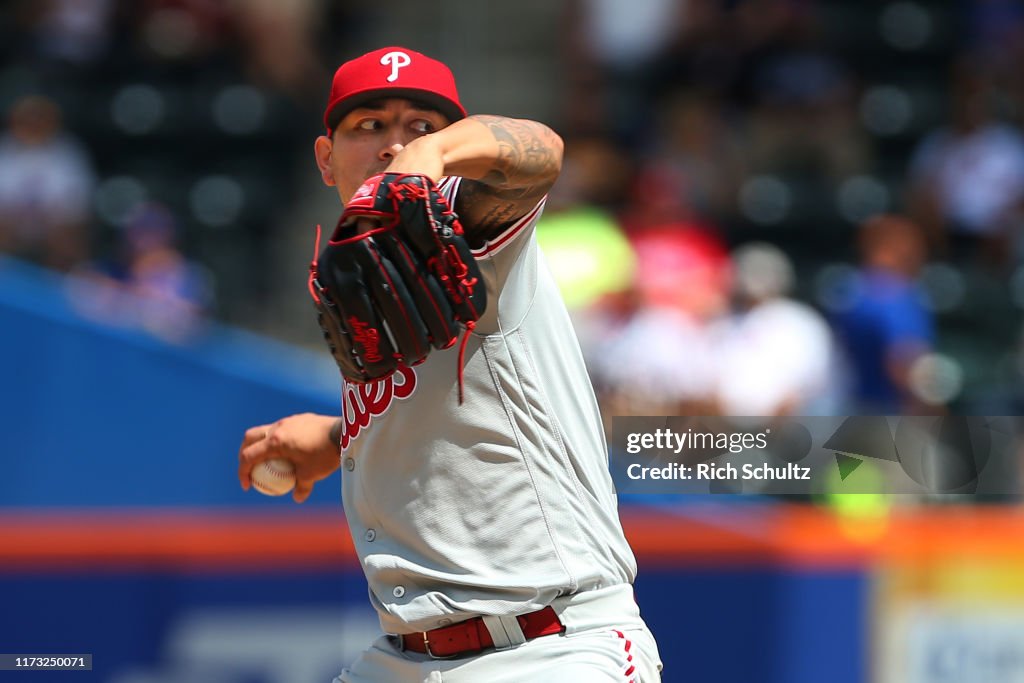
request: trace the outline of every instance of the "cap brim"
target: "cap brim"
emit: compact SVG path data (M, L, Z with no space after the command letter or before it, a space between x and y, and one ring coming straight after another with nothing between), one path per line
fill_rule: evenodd
M332 107L325 118L328 129L332 131L345 115L357 108L372 101L385 98L404 98L418 102L438 111L452 122L465 118L468 114L451 100L429 91L405 88L376 88L352 94L347 97Z

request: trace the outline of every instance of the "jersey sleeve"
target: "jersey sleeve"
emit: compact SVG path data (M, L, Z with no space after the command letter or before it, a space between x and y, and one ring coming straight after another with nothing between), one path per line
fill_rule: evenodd
M543 212L547 198L545 194L531 210L499 234L471 251L484 275L488 289L488 308L483 317L477 322L476 333L487 334L514 329L526 314L536 294L538 268L546 268L540 255L535 236L536 226ZM439 188L454 207L462 178L445 177L439 183Z

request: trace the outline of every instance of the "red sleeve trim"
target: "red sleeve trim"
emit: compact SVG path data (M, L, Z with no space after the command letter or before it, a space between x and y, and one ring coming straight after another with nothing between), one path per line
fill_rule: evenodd
M472 255L477 258L485 256L490 256L496 253L513 241L518 234L536 220L545 206L547 195L545 195L531 211L522 217L502 233L495 238L486 242L481 248L472 250Z

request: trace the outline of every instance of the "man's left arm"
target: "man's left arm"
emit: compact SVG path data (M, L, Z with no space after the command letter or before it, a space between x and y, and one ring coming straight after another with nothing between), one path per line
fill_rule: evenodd
M463 177L455 208L472 242L480 242L496 235L532 210L553 185L561 169L563 146L561 138L547 126L538 122L491 115L473 115L435 133L418 138L401 150L389 166L387 171L423 173L436 180L445 175Z

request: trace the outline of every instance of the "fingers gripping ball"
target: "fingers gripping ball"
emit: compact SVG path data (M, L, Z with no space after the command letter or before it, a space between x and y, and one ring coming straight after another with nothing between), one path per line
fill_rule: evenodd
M434 183L424 175L386 173L371 177L361 186L345 209L330 240L311 265L309 287L325 338L342 374L352 382L365 383L391 375L399 365L411 366L424 362L431 350L451 347L464 329L471 329L486 308L486 291L480 270L468 247L460 221ZM371 221L374 227L361 231L360 222Z
M274 458L255 465L251 473L250 477L254 487L260 492L269 496L280 496L289 493L295 486L296 482L294 466L290 461L282 458Z

